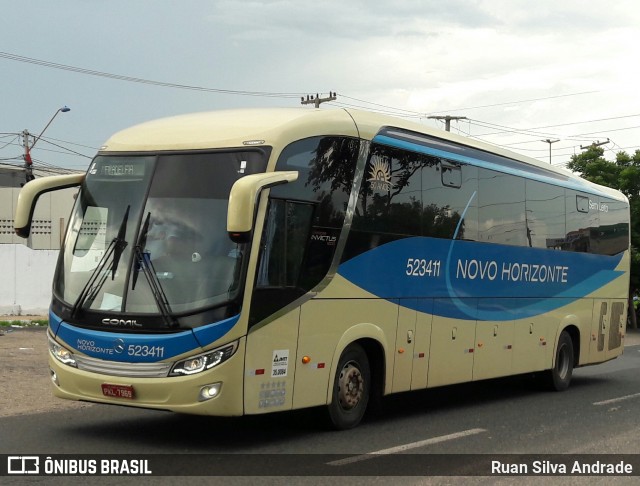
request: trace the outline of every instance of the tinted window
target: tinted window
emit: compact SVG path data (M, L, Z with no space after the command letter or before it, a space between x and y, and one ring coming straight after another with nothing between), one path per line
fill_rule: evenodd
M480 169L478 182L479 186L478 207L479 233L479 240L492 243L512 245L529 246L525 221L525 180L514 176L484 169Z
M255 324L290 303L316 286L326 277L331 266L344 220L348 201L352 187L359 145L358 140L341 137L314 137L293 143L283 150L276 165L276 171L299 171L297 182L271 188L267 217L261 238L261 250L250 319L250 324Z
M477 168L466 165L454 165L449 162L442 162L425 166L422 173L423 189L423 234L430 237L443 238L453 238L457 229L456 239L476 240L478 236L477 221ZM457 180L456 185L446 187L445 182L450 181L454 173Z
M353 223L353 229L360 229L372 232L393 234L397 237L421 235L420 216L422 210L421 197L422 188L421 183L421 170L424 165L429 163L426 157L415 153L378 145L373 145L362 183L356 214Z
M566 234L563 249L570 251L594 253L598 253L597 237L599 222L599 218L597 208L599 201L599 197L579 194L571 190L566 190ZM585 208L584 202L587 203ZM582 212L586 209L587 212Z
M561 249L566 235L565 224L565 196L563 188L535 181L527 180L526 185L526 221L529 246L538 248Z
M422 234L422 167L438 164L437 159L418 154L380 145L374 144L371 148L360 189L347 244L342 259L344 261L370 249L398 239Z
M629 244L629 227L625 222L628 215L628 207L624 202L601 199L599 209L599 243L598 245L600 253L608 255L615 255L627 249Z

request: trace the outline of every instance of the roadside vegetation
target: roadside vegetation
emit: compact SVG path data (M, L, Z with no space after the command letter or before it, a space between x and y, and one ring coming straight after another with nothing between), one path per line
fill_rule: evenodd
M27 315L24 319L16 319L15 316L8 316L4 317L0 316L0 328L13 327L46 327L48 324L48 319L29 319Z

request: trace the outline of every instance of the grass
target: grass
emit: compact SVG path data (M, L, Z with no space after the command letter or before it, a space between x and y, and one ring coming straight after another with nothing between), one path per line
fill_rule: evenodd
M7 320L0 317L0 328L5 327L19 326L22 327L43 327L48 325L48 319L39 319L33 320L29 319L25 319L15 320L17 319Z

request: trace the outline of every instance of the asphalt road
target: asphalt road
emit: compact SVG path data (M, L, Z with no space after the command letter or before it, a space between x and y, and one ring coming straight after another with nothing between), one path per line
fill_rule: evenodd
M529 454L542 458L546 454L590 455L589 459L606 458L605 454L640 454L640 345L626 346L623 357L608 363L576 370L571 388L561 393L539 391L530 380L519 378L502 379L398 395L385 399L383 414L366 421L354 430L342 432L328 431L323 424L323 409L230 419L184 416L170 413L99 405L75 410L0 418L0 454L63 454L128 455L165 454L167 464L190 455L196 466L203 461L220 461L220 454L237 454L236 461L226 461L244 474L270 477L279 474L352 474L377 476L382 484L386 475L414 474L416 454L422 455L422 463L438 459L434 472L440 475L450 459L451 474L472 475L485 466L488 458L502 459L502 454ZM358 456L382 451L393 452L393 458L405 453L407 464L397 461L384 465L385 455L361 460ZM429 480L413 475L410 484L423 484ZM204 468L203 475L216 474L215 470ZM476 479L492 484L496 477ZM640 464L635 464L635 473L640 475ZM335 466L326 472L328 462ZM302 462L311 469L299 468ZM450 453L455 456L433 456Z

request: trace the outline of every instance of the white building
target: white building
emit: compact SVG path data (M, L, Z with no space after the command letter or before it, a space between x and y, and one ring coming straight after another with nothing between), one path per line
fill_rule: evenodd
M65 228L69 218L77 190L73 188L44 194L39 199L34 213L30 239L26 240L16 236L14 230L14 217L18 195L25 178L24 169L16 167L0 167L0 315L37 315L46 314L51 300L52 279ZM34 176L39 177L47 175L34 170Z

